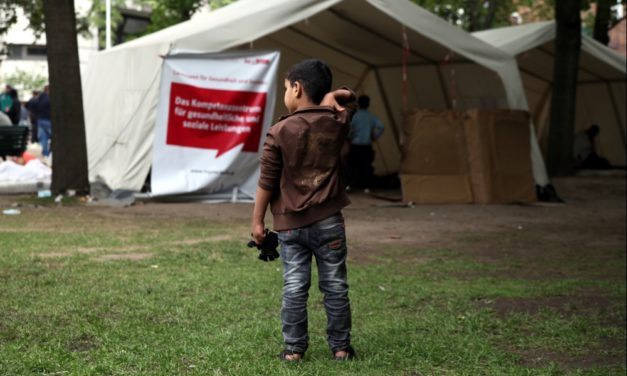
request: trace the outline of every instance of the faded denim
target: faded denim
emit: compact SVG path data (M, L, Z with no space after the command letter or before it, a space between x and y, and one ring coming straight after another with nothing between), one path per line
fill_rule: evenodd
M350 346L351 315L348 292L346 260L347 252L344 222L343 216L339 213L328 218L304 227L278 232L281 245L281 256L284 266L284 283L281 314L283 335L287 350L304 353L308 346L308 323L307 308L308 292L311 282L311 272L312 256L315 256L318 270L319 288L324 295L324 305L327 316L327 327L328 343L332 352L342 350Z

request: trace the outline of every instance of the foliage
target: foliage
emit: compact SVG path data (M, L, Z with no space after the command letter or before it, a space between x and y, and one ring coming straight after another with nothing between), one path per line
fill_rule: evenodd
M527 23L550 20L554 19L554 0L539 0L535 1L531 0L515 0L516 7L516 11L518 14L521 23Z
M106 20L105 16L106 12L106 0L93 0L92 5L86 17L90 25L94 26L99 31L98 36L99 41L99 46L103 48L106 44L106 36L105 32L99 32L105 30L106 24ZM120 12L120 7L124 7L127 2L124 0L112 0L111 13L111 26L112 30L116 30L118 26L123 20L123 18Z
M427 9L451 23L459 26L468 31L477 31L510 24L510 15L515 10L513 2L508 0L450 0L446 1L428 0L412 0L417 4Z
M43 0L0 0L0 36L4 35L12 25L16 23L21 10L27 18L29 22L28 28L33 31L36 40L45 32L45 28L43 8ZM88 18L83 15L76 14L77 32L82 35L90 36L89 28L90 24Z
M29 27L37 37L43 34L44 30L43 9L43 0L0 0L0 35L4 35L12 25L16 23L18 19L20 9L28 16L29 22Z
M132 0L132 4L138 6L146 5L152 9L151 24L146 33L153 32L187 20L206 3L214 10L237 0ZM21 9L29 21L29 27L37 38L44 33L45 29L43 14L43 0L0 0L0 36L6 33L11 26L16 23ZM92 36L90 29L95 27L101 31L105 26L105 0L93 0L90 10L84 15L77 14L77 25L78 33L85 36ZM114 30L122 20L120 9L128 5L128 1L122 0L112 0L112 8L111 12L112 26ZM104 46L104 34L98 37Z
M211 9L216 9L237 0L234 0L151 0L143 0L143 2L152 8L152 13L150 19L151 23L146 33L151 33L190 19L192 15L208 2Z
M18 90L22 93L30 92L34 90L41 90L48 81L47 77L38 74L23 70L19 69L14 73L3 78L3 82L12 86Z
M444 1L432 0L411 0L415 3L427 9L451 23L459 26L468 31L475 31L509 25L512 23L512 16L515 12L522 23L536 22L554 19L554 12L555 0L448 0ZM581 8L584 12L583 20L584 32L591 34L595 19L593 14L590 10L595 0L581 0ZM619 17L614 11L611 16L614 21ZM617 3L625 5L626 0L621 0Z

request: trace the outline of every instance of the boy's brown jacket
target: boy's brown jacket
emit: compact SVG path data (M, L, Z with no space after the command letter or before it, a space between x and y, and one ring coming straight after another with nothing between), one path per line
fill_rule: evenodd
M279 122L272 126L267 135L260 161L261 173L258 186L273 193L270 203L274 221L274 229L278 231L292 229L305 226L326 218L338 212L350 203L346 190L346 182L341 152L346 141L350 126L350 121L355 111L355 106L350 103L345 111L337 112L331 107L317 106L299 110L281 118Z

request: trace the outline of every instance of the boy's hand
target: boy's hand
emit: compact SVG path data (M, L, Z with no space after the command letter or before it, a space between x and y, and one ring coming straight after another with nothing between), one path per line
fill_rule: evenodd
M345 106L341 105L354 100L354 94L351 90L345 89L339 89L334 91L327 93L324 97L320 105L323 106L333 107L335 111L341 112L345 110Z
M255 203L253 210L252 222L251 231L251 235L254 242L258 245L262 244L265 237L265 223L264 219L266 210L272 194L272 192L258 187L256 192Z
M265 224L262 222L253 222L251 236L255 243L259 245L262 244L265 237Z

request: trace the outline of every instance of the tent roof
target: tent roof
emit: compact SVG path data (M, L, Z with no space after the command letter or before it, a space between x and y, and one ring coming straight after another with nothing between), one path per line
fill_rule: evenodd
M428 64L439 63L451 53L449 57L455 61L476 61L482 65L491 59L509 60L508 55L490 45L472 38L465 32L425 10L406 0L239 0L225 7L115 47L102 53L115 53L119 50L158 45L167 45L167 53L194 52L217 52L249 43L287 27L297 32L312 33L308 27L310 18L325 10L329 11L327 29L315 37L357 59L376 66L401 63L399 49L402 45L402 30L397 23L406 25L412 53L410 62L414 64L422 62ZM372 44L387 45L390 54L382 54ZM386 14L390 18L380 17L381 13ZM376 15L377 22L371 22ZM355 34L355 28L361 32ZM345 49L352 46L351 50Z
M522 71L545 81L551 81L553 73L552 65L555 53L554 48L554 41L556 33L556 26L554 21L541 22L494 29L472 33L478 38L512 55L519 55L524 54L525 61L518 60ZM582 35L579 81L589 82L604 81L616 81L625 80L627 70L625 58L611 49L603 45L586 35Z

